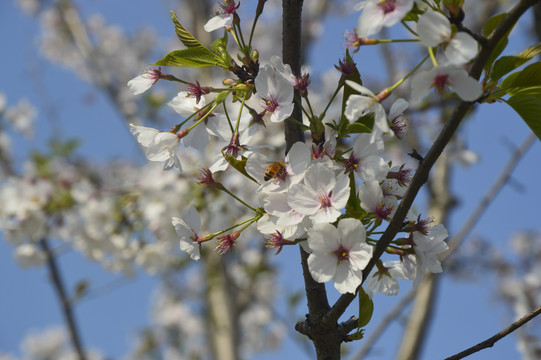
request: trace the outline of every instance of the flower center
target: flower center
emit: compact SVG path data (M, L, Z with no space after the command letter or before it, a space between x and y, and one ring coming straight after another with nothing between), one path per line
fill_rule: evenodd
M447 84L449 84L449 76L447 75L439 75L434 79L433 86L435 86L439 92L442 92Z
M327 194L323 192L320 192L318 195L321 204L321 208L325 208L333 206L332 205L332 199L331 201L332 194L332 190Z
M273 112L277 109L279 105L276 99L272 95L268 98L263 98L264 102L264 106L266 110L267 111L272 113Z
M221 4L219 5L221 9L222 13L222 14L227 15L233 14L240 5L241 4L237 5L234 0L226 0Z
M381 219L387 219L390 215L391 214L393 209L392 207L388 207L382 202L380 202L377 207L375 212L377 217Z
M336 257L338 262L341 263L349 260L349 249L346 248L342 245L340 245L333 253Z
M348 160L344 159L344 164L347 172L357 171L357 170L359 167L360 163L360 159L355 156L356 155L352 153Z
M382 0L378 5L383 11L384 14L387 14L394 11L396 7L396 4L394 0Z

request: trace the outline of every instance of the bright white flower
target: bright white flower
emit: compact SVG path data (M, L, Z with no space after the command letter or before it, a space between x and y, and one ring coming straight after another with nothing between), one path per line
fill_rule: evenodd
M387 197L384 197L382 189L378 181L376 180L372 180L366 182L359 187L359 196L361 203L361 207L366 211L374 214L377 220L382 220L389 219L393 216L397 206L397 202L396 198L391 196Z
M175 217L172 218L172 223L178 236L180 236L180 250L187 252L192 260L199 260L200 254L199 245L197 241L201 225L201 219L195 208L191 207L185 210L181 218Z
M452 88L460 98L466 101L474 101L482 95L483 91L482 85L476 80L468 75L466 71L453 65L435 67L430 70L420 72L413 77L411 81L412 97L417 100L424 96L432 87L434 87L441 93L447 85Z
M409 107L409 103L405 100L401 98L399 98L392 104L389 113L389 119L391 123L391 129L395 136L399 139L407 133L407 123L406 118L403 114L405 110Z
M145 150L145 156L150 161L156 161L158 162L165 161L164 166L164 171L174 167L181 169L180 161L176 153L179 146L179 136L170 132L163 132L152 128L130 124L130 131Z
M464 32L458 32L453 36L451 29L451 25L448 19L442 14L433 10L429 10L418 18L417 31L420 39L423 44L430 47L434 47L443 44L445 54L450 63L459 65L466 63L475 57L478 52L478 46L476 40L468 34Z
M378 33L382 27L389 27L393 26L397 23L412 9L414 1L412 0L366 0L356 5L354 9L358 11L362 9L363 11L358 21L357 32L358 37L366 37Z
M371 299L378 291L388 296L393 296L397 294L399 289L399 285L397 279L407 279L405 271L401 261L387 261L383 263L380 262L375 266L367 277L363 285L365 291Z
M127 84L130 88L130 90L133 95L137 95L142 93L149 89L153 85L160 79L163 75L159 69L148 68L143 74L136 77L129 81Z
M308 259L308 264L311 275L316 281L321 283L333 280L335 288L341 293L355 293L357 288L362 283L362 271L366 266L371 258L373 249L365 242L366 238L365 230L361 222L356 219L343 219L338 224L337 228L330 224L316 224L308 233L308 244L312 252Z
M14 256L17 261L21 267L26 268L35 267L39 267L43 265L46 261L46 257L44 253L38 248L33 244L22 244L15 249Z
M222 125L227 125L227 120L224 114L213 113L209 114L203 122L194 128L190 130L188 134L182 139L182 144L185 146L189 146L202 151L209 143L209 133L220 138L220 140L225 140ZM183 117L187 118L200 111L206 105L206 100L204 96L197 98L189 95L187 91L181 91L167 104ZM202 113L195 116L193 121L196 122L205 114ZM227 126L227 130L231 133L229 126Z
M303 183L295 184L290 187L288 194L288 203L290 207L299 213L309 217L315 223L325 223L334 222L341 214L340 210L344 208L347 202L349 195L349 180L347 174L341 173L337 175L330 169L323 164L317 163L309 167L306 173Z
M448 246L444 241L448 236L448 232L442 224L437 224L430 229L427 235L424 235L420 232L416 231L412 233L414 245L414 249L417 260L416 276L414 280L414 286L417 286L424 275L426 269L433 273L438 273L442 272L441 264L437 256L442 253L448 250Z
M204 31L210 32L231 25L233 20L234 14L236 10L241 4L237 5L234 0L227 0L219 3L220 10L216 10L216 15L209 20L204 26Z
M37 111L26 99L22 99L16 106L8 108L5 112L5 118L11 123L14 128L28 137L33 136L34 130L34 123L37 116Z
M376 95L371 91L365 87L347 79L346 84L355 90L361 93L365 93L367 95L362 95L354 94L349 96L346 102L345 116L349 120L350 124L354 122L366 112L374 112L374 127L373 132L379 131L381 133L388 133L390 130L387 120L386 114L384 109Z
M371 134L361 133L358 136L353 145L353 148L348 159L344 159L344 163L347 171L355 171L363 181L374 180L382 180L385 176L388 170L388 166L384 159L380 156L384 147L383 141L380 137L376 141L371 141Z
M290 82L271 64L265 64L259 71L258 75L255 80L255 85L258 97L261 98L262 105L265 114L264 119L273 122L281 122L291 115L294 105L293 103L294 89Z

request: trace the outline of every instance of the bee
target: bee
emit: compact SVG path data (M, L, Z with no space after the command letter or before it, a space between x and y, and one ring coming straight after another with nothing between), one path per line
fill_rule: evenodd
M281 161L277 161L270 163L270 164L266 169L264 175L264 181L268 181L274 178L280 178L284 176L285 174L286 169L286 165Z

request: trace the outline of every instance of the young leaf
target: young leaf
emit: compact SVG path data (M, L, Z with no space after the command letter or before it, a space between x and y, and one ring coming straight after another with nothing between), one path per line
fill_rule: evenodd
M188 67L204 67L217 66L219 63L219 59L217 59L216 55L206 48L187 48L189 49L177 50L168 54L163 58L154 64L156 66L165 66Z
M358 324L358 328L366 326L369 322L372 316L374 307L372 299L367 295L362 287L361 287L359 291L359 309Z
M501 86L503 89L512 88L528 87L537 86L541 86L541 62L537 62L528 66L521 71L511 74L502 82ZM512 76L511 80L508 79Z
M498 59L495 63L490 76L491 80L498 80L503 76L531 59L535 56L541 53L541 43L536 44L536 45L529 47L521 52L515 56L504 56Z
M205 46L198 41L188 30L181 25L176 16L175 12L171 11L172 19L175 27L175 31L180 41L188 48L205 48Z
M508 105L512 107L521 117L531 129L541 141L541 119L538 114L541 114L541 99L535 96L531 95L517 95L511 97L506 101Z

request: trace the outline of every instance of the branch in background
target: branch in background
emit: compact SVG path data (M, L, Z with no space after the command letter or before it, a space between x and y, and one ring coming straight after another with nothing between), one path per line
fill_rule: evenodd
M453 112L417 170L393 218L374 249L373 257L363 272L363 278L367 277L377 261L382 255L400 229L407 213L422 186L427 180L431 169L453 136L465 115L473 106L473 102L459 101ZM495 30L473 63L470 75L478 80L485 64L496 45L516 23L525 11L540 0L522 0L513 8L507 14ZM349 293L341 296L326 315L323 320L324 324L328 326L335 324L356 296Z
M486 348L491 347L497 342L517 329L524 325L538 315L541 314L541 306L536 309L530 313L519 320L515 322L507 328L498 333L492 337L470 348L450 357L449 357L444 360L458 360L475 353Z
M46 239L40 240L40 245L46 256L47 262L54 288L60 301L62 310L74 348L79 360L86 360L86 356L84 352L81 340L76 323L72 307L66 292L64 284L61 278L60 272L53 254L49 247L48 243Z
M509 180L519 161L527 151L533 144L537 138L532 132L524 139L522 143L514 152L501 172L500 175L481 200L466 222L459 231L448 243L449 247L448 251L441 255L441 260L445 259L458 247L473 228L481 216L503 187Z

